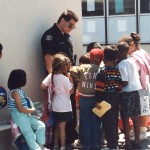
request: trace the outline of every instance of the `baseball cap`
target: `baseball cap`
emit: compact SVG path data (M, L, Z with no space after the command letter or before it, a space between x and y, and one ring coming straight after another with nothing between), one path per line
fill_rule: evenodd
M90 53L90 61L99 60L97 59L102 60L103 58L103 50L98 48L95 48L91 50Z

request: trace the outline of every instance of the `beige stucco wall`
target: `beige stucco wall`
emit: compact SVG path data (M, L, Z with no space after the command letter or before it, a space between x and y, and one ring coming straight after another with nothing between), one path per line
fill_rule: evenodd
M35 101L42 101L43 97L43 93L40 87L41 82L45 76L45 70L42 57L40 41L43 33L55 23L62 12L66 9L72 10L77 13L80 19L75 30L72 31L71 35L73 40L74 50L77 55L79 55L84 52L82 52L82 30L81 7L81 0L25 0L27 1L21 0L12 0L14 1L6 0L0 0L0 42L4 46L3 52L3 56L0 62L0 85L3 85L7 90L7 83L8 77L10 73L13 69L17 69L20 68L25 70L27 74L27 84L25 88L26 93ZM8 144L3 143L5 142L10 143L10 133L5 131L0 131L0 150L7 150L14 149ZM0 121L7 120L9 117L9 112L6 106L6 108L0 110Z

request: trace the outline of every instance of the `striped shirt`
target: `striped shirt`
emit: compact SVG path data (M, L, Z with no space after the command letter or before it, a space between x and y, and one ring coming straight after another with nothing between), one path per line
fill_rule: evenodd
M100 97L99 96L101 96L101 98L104 98L104 93L113 92L121 93L122 91L122 82L120 73L118 67L114 66L106 66L102 67L100 71L97 75L96 83L96 87L95 91L96 97L99 97L100 100Z
M27 104L26 95L23 90L19 89L14 89L10 91L8 95L8 108L12 110L14 109L18 109L17 108L15 100L11 97L13 91L17 91L20 95L22 103L22 106L26 108L28 108Z

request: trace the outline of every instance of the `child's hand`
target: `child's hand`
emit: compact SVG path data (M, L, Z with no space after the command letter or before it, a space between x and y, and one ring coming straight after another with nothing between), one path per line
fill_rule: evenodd
M74 82L72 77L71 76L69 72L66 74L64 75L67 76L69 79L72 84Z
M70 77L70 73L68 72L64 74L65 76Z
M103 108L99 105L101 103L97 102L96 105L97 108L99 109Z

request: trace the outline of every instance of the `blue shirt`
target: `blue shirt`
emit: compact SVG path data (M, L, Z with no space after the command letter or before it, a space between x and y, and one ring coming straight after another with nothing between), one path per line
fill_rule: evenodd
M15 109L17 109L16 102L11 96L11 95L13 91L17 91L20 95L22 104L23 107L28 108L26 97L26 95L24 91L20 89L14 89L10 91L8 97L8 108L12 110Z

